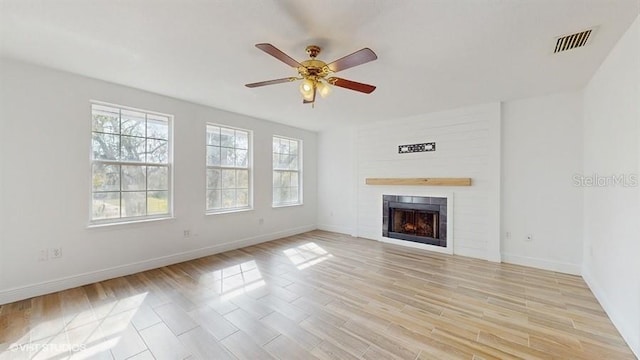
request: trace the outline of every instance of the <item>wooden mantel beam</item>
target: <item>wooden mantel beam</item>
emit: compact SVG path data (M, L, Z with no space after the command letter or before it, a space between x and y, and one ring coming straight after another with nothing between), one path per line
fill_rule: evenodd
M434 186L471 186L471 178L366 178L365 181L367 185L411 185Z

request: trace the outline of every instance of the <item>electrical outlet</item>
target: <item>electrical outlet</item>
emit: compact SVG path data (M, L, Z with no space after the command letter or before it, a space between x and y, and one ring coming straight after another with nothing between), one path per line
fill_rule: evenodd
M511 232L506 232L505 237L507 239L511 239Z
M260 218L258 221L259 225L263 225L264 223L264 218Z
M529 242L533 240L533 236L530 234L529 233L526 237L525 241Z
M48 261L48 250L46 249L42 249L38 251L38 261L40 262L44 261Z
M62 256L62 248L60 247L56 247L58 248L51 248L50 251L51 258L54 259L61 258Z
M192 237L191 236L191 230L187 230L189 229L183 231L183 237L186 238Z

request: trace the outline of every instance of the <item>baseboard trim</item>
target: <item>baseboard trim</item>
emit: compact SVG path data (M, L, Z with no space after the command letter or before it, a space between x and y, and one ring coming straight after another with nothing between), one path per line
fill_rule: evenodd
M522 256L506 253L502 253L502 262L532 267L546 270L575 275L582 275L581 267L579 264L575 264L553 261L545 259Z
M192 250L114 267L84 273L19 287L12 288L0 291L0 305L30 298L89 284L114 278L129 275L148 270L182 262L227 251L249 246L311 231L318 227L314 224L256 236Z
M582 277L614 325L637 358L640 359L640 338L632 336L632 326L628 325L628 321L633 319L625 316L626 315L615 311L616 307L612 305L601 286L598 283L587 268L585 267L582 272Z
M488 258L486 249L479 249L460 246L456 247L454 244L454 249L453 253L458 256L462 256L472 258L480 259L489 261L498 262Z
M348 235L353 236L354 236L355 233L352 228L342 226L338 226L325 224L318 224L316 229L331 232Z

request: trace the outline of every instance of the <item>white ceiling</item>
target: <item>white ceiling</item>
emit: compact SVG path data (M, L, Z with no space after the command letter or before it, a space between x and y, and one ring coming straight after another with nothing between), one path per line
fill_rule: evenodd
M639 0L315 0L0 0L0 56L18 59L223 109L313 130L319 130L332 125L395 118L485 102L505 100L579 89L585 85L606 55L639 13ZM253 46L262 42L271 43L299 61L306 59L304 48L309 44L318 44L324 49L318 58L329 62L364 47L369 47L377 53L379 60L338 73L341 77L378 86L374 93L367 95L336 88L328 99L318 99L314 109L302 104L296 82L251 89L243 84L296 75L294 70ZM586 47L554 55L555 37L595 26L596 30Z

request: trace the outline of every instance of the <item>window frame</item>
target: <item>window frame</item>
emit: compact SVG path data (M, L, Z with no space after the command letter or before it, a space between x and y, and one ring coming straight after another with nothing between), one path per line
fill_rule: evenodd
M271 185L272 208L279 208L296 206L300 206L304 205L303 193L304 195L303 186L303 156L304 152L303 147L303 141L302 139L274 134L271 139L271 147L272 161L271 172L272 176ZM275 176L274 175L276 171L289 172L296 172L298 175L298 198L297 202L285 202L275 203L273 192L275 188L274 183ZM273 149L273 143L276 138L297 142L298 151L297 155L298 159L298 169L296 170L283 169L277 170L274 165L274 155L282 153L276 153Z
M96 100L89 100L90 133L89 144L89 218L88 227L90 228L117 225L122 225L145 222L174 219L174 163L173 159L174 139L174 115L123 105ZM167 118L167 158L166 163L156 163L148 162L146 158L144 162L140 162L123 160L104 160L94 159L93 135L97 133L107 134L111 133L95 132L93 126L93 113L95 105L109 107L117 109L120 119L120 127L122 124L122 110L143 113L145 114L145 136L139 138L144 138L146 145L146 140L150 139L155 140L164 140L164 139L148 137L146 124L149 115ZM146 167L167 167L167 189L158 191L167 191L167 195L168 209L167 213L138 216L122 216L122 194L128 191L123 191L122 176L122 166L136 166L145 167L145 186L144 191L146 195L145 200L146 207L145 212L148 212L148 192L155 191L148 188L148 173ZM94 211L93 207L94 195L94 164L116 165L120 167L120 173L119 190L112 192L120 194L120 217L103 219L94 219ZM120 137L130 135L123 135L120 128L117 134Z
M254 135L252 130L219 123L207 122L205 125L205 208L205 215L214 215L250 211L254 209L254 195L253 170L254 166L253 161L253 141ZM208 186L208 171L211 169L230 170L247 170L248 174L247 176L248 184L247 192L248 200L248 205L224 208L224 207L218 209L212 208L208 208L208 191L210 190ZM207 150L209 146L208 141L209 127L216 127L221 129L226 129L235 131L239 131L247 133L247 163L246 167L230 166L223 166L222 163L218 166L214 165L208 165L207 154ZM237 148L234 143L233 150L244 150L246 149ZM228 148L220 144L219 148ZM223 192L223 186L219 187ZM235 190L239 189L236 186ZM222 176L220 180L222 183Z

